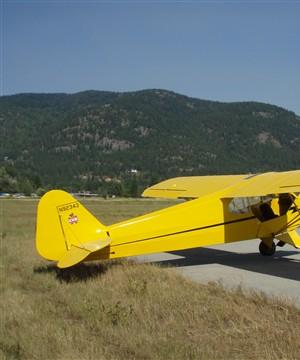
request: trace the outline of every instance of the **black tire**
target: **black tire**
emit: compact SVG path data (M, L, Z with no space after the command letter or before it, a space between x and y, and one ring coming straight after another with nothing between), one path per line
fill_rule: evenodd
M274 242L272 243L272 247L267 246L262 240L259 246L259 250L261 255L266 256L272 256L274 255L276 250L276 246Z

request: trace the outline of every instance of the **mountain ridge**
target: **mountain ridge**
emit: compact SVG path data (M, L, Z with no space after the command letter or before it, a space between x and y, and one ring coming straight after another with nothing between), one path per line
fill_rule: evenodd
M219 104L257 104L274 106L282 110L288 111L293 113L299 117L299 115L292 111L282 106L273 104L266 102L252 100L234 101L225 101L206 99L199 98L179 93L169 90L157 88L149 88L145 89L130 91L115 91L97 90L93 89L73 92L42 92L38 93L32 92L24 92L13 94L4 95L0 96L0 99L7 99L14 98L14 100L19 97L27 98L32 97L62 97L69 98L88 95L88 96L95 95L99 95L118 96L130 94L132 95L141 93L162 92L176 95L194 100Z
M132 92L116 92L89 90L72 94L61 93L45 94L26 93L0 97L0 128L1 132L0 165L8 170L14 168L20 177L40 177L40 182L45 185L76 189L87 188L93 190L104 187L109 183L122 184L133 180L145 186L162 179L175 176L253 172L294 169L300 167L300 119L295 113L274 105L251 101L230 103L193 98L170 91L159 89L148 89Z

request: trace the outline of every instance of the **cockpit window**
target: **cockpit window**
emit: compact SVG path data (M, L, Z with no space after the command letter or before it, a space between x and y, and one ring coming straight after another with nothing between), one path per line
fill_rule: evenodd
M230 201L229 206L229 211L236 214L245 214L250 212L252 206L262 203L266 203L270 202L273 198L273 196L269 195L271 196L266 196L246 197L242 197L234 198Z

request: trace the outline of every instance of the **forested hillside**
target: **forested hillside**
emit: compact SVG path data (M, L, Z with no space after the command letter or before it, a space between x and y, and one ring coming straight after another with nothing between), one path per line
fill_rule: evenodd
M199 100L163 90L146 90L136 92L120 93L93 91L88 91L70 95L66 94L23 94L0 97L0 130L1 136L0 159L0 191L16 191L27 182L34 190L38 187L63 187L71 191L87 190L120 194L137 192L137 184L142 187L162 179L175 176L210 174L243 173L293 169L300 168L300 119L294 113L272 105L253 102L227 103Z

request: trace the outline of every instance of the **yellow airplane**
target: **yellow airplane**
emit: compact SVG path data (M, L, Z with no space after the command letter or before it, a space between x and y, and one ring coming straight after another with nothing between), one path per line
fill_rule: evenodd
M111 225L106 226L101 223L76 199L66 192L59 190L51 190L43 196L38 205L36 243L38 253L46 259L58 261L58 267L63 268L69 267L83 261L126 257L149 253L165 252L259 238L261 239L259 250L262 255L273 255L277 246L283 246L286 242L300 249L300 233L296 231L300 226L300 170L285 172L273 172L250 175L180 177L167 180L146 189L142 195L146 197L179 198L190 200L173 206ZM275 237L279 241L276 246L274 242Z

